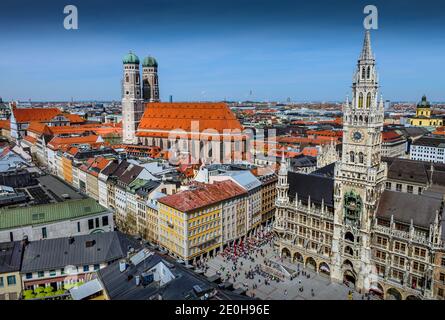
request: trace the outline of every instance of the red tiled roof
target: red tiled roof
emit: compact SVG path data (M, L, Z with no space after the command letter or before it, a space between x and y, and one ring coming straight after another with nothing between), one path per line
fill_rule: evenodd
M97 142L98 136L94 135L87 135L89 136L73 137L54 137L47 145L50 149L56 150L63 146L70 146L74 144L94 144Z
M12 110L15 118L17 122L29 122L33 121L44 122L48 122L56 116L63 113L57 108L17 108Z
M227 181L216 182L212 184L202 184L197 186L196 189L183 191L169 196L164 197L158 200L163 204L176 209L182 212L188 212L217 203L230 198L241 195L246 193L246 191L231 180L225 180Z
M24 137L24 141L25 140L33 144L35 144L35 143L37 139L33 137L27 135Z
M224 129L236 129L243 130L242 126L226 103L147 103L145 111L138 128L138 135L145 130L154 130L167 131L177 129L181 129L187 132L191 132L192 121L196 121L199 125L199 132L208 129L212 129L222 133Z
M82 123L86 122L86 120L80 116L76 114L64 113L63 112L63 116L67 118L70 122L71 123Z
M0 129L5 129L9 130L10 128L10 120L0 120Z
M43 134L50 135L51 133L51 129L45 124L40 122L34 121L32 121L26 130L34 133L42 135Z
M401 138L401 135L398 134L394 131L386 131L382 133L382 137L383 141L392 141L397 140Z

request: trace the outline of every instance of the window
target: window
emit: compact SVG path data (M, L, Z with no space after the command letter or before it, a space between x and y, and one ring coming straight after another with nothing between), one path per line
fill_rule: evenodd
M399 242L396 241L394 245L395 252L396 251L401 252L405 252L406 248L406 244Z
M392 276L393 278L398 280L401 281L402 281L404 274L403 272L397 270L393 270L392 272Z
M444 273L440 273L439 280L443 283L445 283L445 274Z
M359 155L359 163L363 164L364 162L364 156L362 152L360 152Z
M368 66L367 69L367 79L371 78L370 77L370 69L371 71L370 66Z
M100 265L99 264L95 264L94 266L94 270L99 270L100 269Z
M376 265L376 271L378 275L383 276L385 275L385 266L377 264Z
M89 219L88 222L88 226L89 230L94 229L94 220L93 219Z
M84 267L83 265L83 270L84 272L88 272L89 270L89 265L85 265Z
M401 192L402 190L402 184L396 184L396 191Z
M44 277L44 271L39 271L38 274L39 279L40 278Z
M77 222L77 232L80 233L81 231L81 229L80 222Z
M46 227L43 227L42 230L42 238L45 239L47 238L47 231Z
M395 256L394 257L394 264L395 266L403 268L405 264L405 259L403 257Z
M56 276L56 270L50 270L49 273L50 276Z
M26 273L26 279L32 279L33 275L32 273Z
M96 228L99 228L99 218L95 218L95 222Z
M407 187L407 192L412 194L413 192L413 186L409 185Z
M377 236L377 244L385 247L387 246L387 239L380 236Z
M16 285L16 276L14 275L10 276L8 276L7 279L8 286Z
M416 271L420 272L424 272L425 268L425 265L416 261L414 261L413 264L413 270Z
M442 257L441 262L441 266L445 267L445 257Z
M369 108L370 108L371 104L371 93L368 93L367 96L366 103L366 107Z
M385 186L386 190L391 190L391 182L386 182Z
M355 156L353 151L351 151L350 154L350 162L354 163L355 161Z
M362 108L363 106L363 95L361 92L359 95L358 106L358 108Z
M439 288L438 291L438 296L440 297L444 297L444 290L441 288Z
M0 277L0 288L4 287L4 282L3 277Z
M102 225L104 226L108 226L109 222L108 220L108 216L103 216L102 219Z

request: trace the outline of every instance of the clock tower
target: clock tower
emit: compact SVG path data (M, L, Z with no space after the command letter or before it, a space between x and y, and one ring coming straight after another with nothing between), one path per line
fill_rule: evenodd
M358 289L368 291L372 279L371 252L370 248L372 219L377 208L377 202L383 189L386 175L386 167L381 161L381 154L382 132L384 116L384 106L382 98L378 99L378 92L379 84L375 61L371 48L370 30L366 30L362 51L358 60L356 71L353 77L351 102L348 98L343 107L343 140L341 161L337 162L335 168L334 201L335 210L332 254L333 278L339 281L347 281Z

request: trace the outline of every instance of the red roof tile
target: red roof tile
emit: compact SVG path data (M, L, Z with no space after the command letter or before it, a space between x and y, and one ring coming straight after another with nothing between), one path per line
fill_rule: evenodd
M29 122L33 121L44 122L48 122L56 116L63 113L57 108L17 108L12 111L17 122Z
M216 182L212 184L202 184L197 186L196 189L183 191L172 195L161 198L159 202L182 212L188 212L217 203L230 198L245 194L247 192L231 180Z
M143 117L138 128L138 133L148 130L154 130L167 131L177 129L181 129L187 132L191 132L192 121L196 121L199 125L199 132L208 129L212 129L222 133L224 129L236 129L243 130L242 126L226 103L147 103Z

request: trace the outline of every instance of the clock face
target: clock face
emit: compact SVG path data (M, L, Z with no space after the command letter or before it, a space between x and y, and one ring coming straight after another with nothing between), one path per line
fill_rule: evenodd
M357 142L361 141L362 139L362 133L358 131L355 131L353 134L353 139Z

